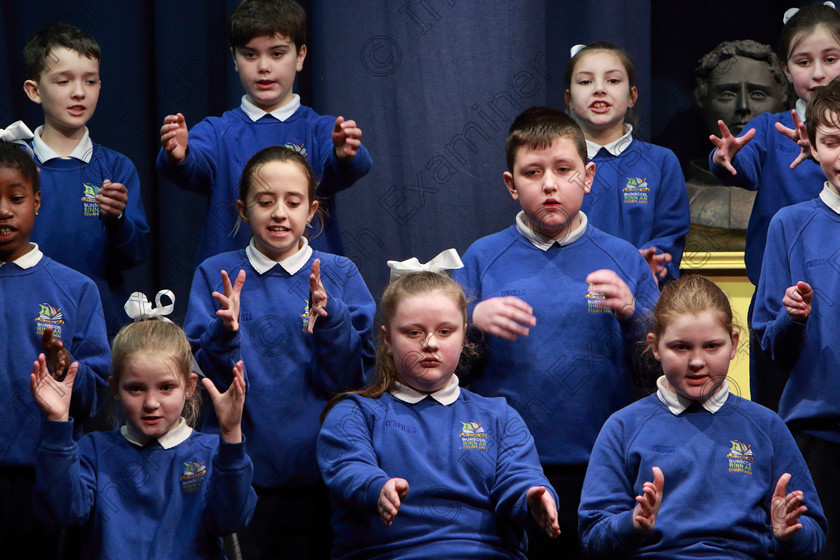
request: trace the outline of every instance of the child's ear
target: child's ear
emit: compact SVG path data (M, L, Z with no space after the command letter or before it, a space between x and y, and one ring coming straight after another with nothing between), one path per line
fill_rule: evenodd
M391 355L391 341L389 332L383 324L381 327L381 335L384 346L385 345L387 353Z
M514 200L518 200L519 198L512 173L506 170L503 174L503 179L506 187Z
M196 389L198 377L197 373L191 372L188 377L187 384L185 389L185 393L188 398L192 396Z
M791 74L789 72L788 66L785 60L781 64L782 69L789 83L793 82Z
M40 104L41 102L38 83L34 80L29 79L24 82L23 88L26 94L30 100L36 103Z
M570 89L566 89L565 92L565 99L566 111L571 115L575 114L574 113L574 112L572 104L572 99Z
M735 359L736 353L737 355L740 333L738 330L733 330L731 337L732 345L732 349L730 357L730 361Z
M657 342L656 336L652 333L648 333L646 339L649 346L654 357L658 361L660 361L660 355L658 351Z
M298 51L297 56L296 71L300 72L302 70L304 61L307 53L307 49L305 44L300 47Z
M628 108L632 108L636 103L638 97L638 93L637 88L634 86L630 88L630 93L629 97Z
M236 200L236 204L239 215L242 221L249 224L247 213L247 207L245 203L240 200Z
M238 74L238 66L236 58L236 53L234 47L230 47L230 53L232 57L234 65L234 69Z
M116 381L113 375L108 377L108 382L109 390L111 394L115 399L115 400L119 401L118 388Z
M309 212L307 218L307 223L312 220L319 207L319 202L316 200L311 203Z
M585 189L585 193L589 193L591 191L591 187L593 183L596 172L596 164L593 162L588 162L585 166L585 174L584 179Z
M814 144L809 142L809 146L811 154L814 159L818 164L820 163L819 154L817 150L815 148Z
M35 192L34 196L35 208L35 214L37 215L40 209L41 201L41 194L40 190L36 192Z

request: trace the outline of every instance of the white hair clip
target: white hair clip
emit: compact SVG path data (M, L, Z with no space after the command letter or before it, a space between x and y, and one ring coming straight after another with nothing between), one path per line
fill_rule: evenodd
M23 121L18 120L4 129L0 129L0 142L17 144L22 146L30 157L35 160L34 152L27 142L35 137L32 132Z
M168 321L170 320L164 316L171 314L174 309L175 296L171 290L161 290L156 294L154 305L150 303L146 295L141 292L136 292L132 293L125 305L124 308L129 317L136 321L146 318L159 318ZM161 298L165 296L172 302L168 305L161 305Z
M579 52L585 48L586 48L586 44L577 44L573 46L572 46L570 50L570 58L572 58Z
M790 19L797 13L799 12L799 8L793 7L795 8L790 8L786 10L783 16L783 24L787 24ZM822 4L833 9L837 9L834 3L835 2L827 1Z
M391 269L390 274L390 282L402 275L414 272L432 271L431 272L441 273L447 270L462 268L463 264L456 250L454 248L443 251L426 263L420 263L416 257L403 261L387 261L387 265Z

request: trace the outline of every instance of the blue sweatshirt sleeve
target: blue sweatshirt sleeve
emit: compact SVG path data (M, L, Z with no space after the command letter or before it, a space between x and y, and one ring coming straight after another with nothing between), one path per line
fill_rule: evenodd
M246 453L244 440L238 444L224 442L220 435L219 448L213 460L213 473L208 491L206 510L206 519L212 533L221 536L228 535L247 526L253 514L258 499L252 486L253 470L252 461Z
M686 184L677 159L672 151L666 150L661 162L662 170L661 185L657 192L656 209L651 240L639 248L656 247L659 253L669 253L673 259L668 265L668 278L675 279L679 277L679 268L685 244L685 238L690 228L690 211Z
M793 321L782 302L787 288L804 278L791 278L791 264L788 257L788 235L783 217L786 211L773 217L770 224L759 283L757 288L752 320L752 325L761 342L762 349L770 354L772 359L784 367L793 367L798 360L803 347L807 324Z
M371 372L374 359L374 349L372 332L375 309L375 303L364 281L352 261L343 257L335 257L335 267L328 271L322 268L323 277L339 279L335 282L324 282L328 295L326 308L327 316L317 318L313 330L314 339L313 360L315 365L312 369L316 384L329 394L360 388L365 385Z
M712 157L716 148L709 153L709 169L721 183L727 186L735 186L751 190L757 190L767 155L768 135L773 134L781 134L775 130L773 114L763 113L752 120L744 127L739 137L755 128L756 134L736 155L731 163L738 173L734 175L724 167L715 165Z
M349 159L340 159L336 156L334 144L332 140L332 132L335 121L334 117L325 115L318 118L317 129L316 133L322 154L320 165L323 172L317 190L317 196L322 197L331 197L341 191L350 187L360 178L367 174L372 166L372 158L363 143L355 156Z
M372 428L361 404L351 397L337 403L325 418L318 437L317 448L318 464L324 481L334 499L347 504L351 508L372 515L377 515L377 504L380 491L390 477L379 466L372 442Z
M531 487L544 486L555 500L555 506L559 503L556 492L545 476L540 464L533 437L519 414L505 403L508 414L499 419L497 443L500 447L497 460L495 483L490 490L491 501L495 504L497 513L510 518L523 526L532 522L527 500L527 492Z
M233 380L233 365L241 359L241 331L231 331L224 324L223 320L216 315L219 305L212 296L212 292L221 290L221 270L212 270L203 263L196 271L191 288L184 328L197 362L202 371L220 391L225 391ZM235 279L239 269L227 271ZM248 387L247 369L245 373L246 391Z
M156 161L156 167L159 173L163 178L176 184L179 188L204 194L209 194L217 180L217 167L214 161L223 156L218 148L217 143L219 132L214 124L208 119L204 119L189 130L187 153L184 162L178 163L170 161L162 147Z
M42 424L42 438L36 456L35 465L34 508L37 515L48 522L63 526L80 525L87 520L95 503L96 473L94 465L80 455L79 446L73 439L73 422L52 422L43 417Z
M109 376L110 358L110 351L103 312L97 288L92 282L87 282L80 288L81 292L77 299L80 303L77 315L78 326L69 345L65 342L66 347L70 353L72 361L76 361L79 365L73 387L70 414L80 422L84 421L96 414L102 406L107 393L107 380Z
M579 529L581 545L584 551L594 557L610 557L617 553L627 553L637 549L642 543L643 536L636 533L633 527L633 512L636 503L632 480L626 471L624 441L628 439L621 434L621 426L611 417L605 424L598 437L593 448L584 482L579 509Z
M115 261L121 269L128 269L137 266L145 261L148 250L147 238L149 233L149 229L142 203L141 188L138 174L134 165L128 158L118 153L110 179L114 183L121 183L126 186L128 199L122 219L106 222L106 232L111 251L116 256Z

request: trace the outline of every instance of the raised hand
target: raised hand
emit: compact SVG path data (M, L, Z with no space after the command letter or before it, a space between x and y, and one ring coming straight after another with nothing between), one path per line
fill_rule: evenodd
M71 363L72 359L69 352L64 346L63 342L53 336L53 331L52 327L46 327L42 335L41 343L43 352L46 357L46 363L49 371L55 379L60 380L68 373L67 369Z
M672 256L668 253L664 253L657 254L657 247L649 247L644 249L640 249L640 252L647 262L651 270L654 279L658 286L658 284L660 279L664 279L668 272L667 263L672 262Z
M175 115L167 115L161 128L161 144L169 160L179 163L183 163L186 158L186 154L188 143L188 131L183 114L179 113Z
M50 421L68 421L73 385L78 368L78 363L74 362L70 365L66 377L61 381L56 381L49 371L45 355L42 353L33 364L33 368L30 378L30 390L38 406Z
M798 490L786 494L786 488L791 478L790 473L784 473L777 482L771 502L771 519L774 537L779 541L786 541L791 539L803 526L798 520L807 509L803 504L804 500L804 494Z
M796 322L806 322L812 310L812 304L814 292L809 284L800 280L797 284L786 289L782 302L791 319Z
M328 295L321 280L320 267L320 258L313 261L310 277L310 303L308 325L308 331L310 334L314 332L314 326L318 317L323 317L327 316L326 306L328 299Z
M713 152L712 160L716 165L725 167L732 175L736 175L737 172L731 163L739 150L755 136L755 129L750 129L747 133L740 137L734 137L722 120L717 120L721 131L721 138L714 135L709 136L710 141L718 148Z
M215 414L218 420L222 439L229 443L238 443L242 441L241 428L241 419L244 406L246 389L243 363L240 359L233 368L233 379L227 391L220 393L211 380L207 378L202 379L202 384L207 391L211 398Z
M336 157L340 159L349 159L355 156L361 146L361 140L362 132L353 120L345 120L341 115L336 119L332 134L332 139L335 149Z
M221 307L216 313L222 320L227 329L235 332L239 329L240 297L241 291L245 281L246 273L243 268L238 274L233 286L231 283L227 272L223 270L221 272L223 283L224 294L215 291L211 294L219 303Z
M561 532L559 527L557 513L556 504L552 495L544 486L536 486L529 489L526 496L530 512L532 516L537 523L546 533L551 538L556 538Z
M800 153L790 165L791 170L795 169L802 162L812 157L810 142L805 124L800 119L795 109L791 111L794 125L794 128L789 128L783 125L779 122L774 123L777 131L794 141L800 148Z
M589 284L589 293L598 294L602 294L605 299L598 304L610 308L619 319L626 319L633 315L635 311L635 299L627 284L612 270L606 269L602 269L591 273L587 276L586 280Z
M102 216L115 219L120 217L124 213L128 200L127 188L121 183L112 183L109 179L105 179L96 197L97 202Z
M664 483L664 476L660 468L654 466L652 469L653 473L653 482L648 481L643 484L643 493L635 497L637 504L633 513L633 525L636 532L644 534L651 532L654 528L657 515L660 508L663 495Z
M536 326L536 318L533 314L533 308L518 297L509 296L491 298L478 303L475 307L473 313L473 322L477 328L486 334L494 335L507 340L516 340L518 336L528 336L530 328Z
M387 527L391 525L401 506L401 502L407 494L409 489L408 483L405 479L399 478L391 478L385 484L380 492L378 500L378 508L379 516Z

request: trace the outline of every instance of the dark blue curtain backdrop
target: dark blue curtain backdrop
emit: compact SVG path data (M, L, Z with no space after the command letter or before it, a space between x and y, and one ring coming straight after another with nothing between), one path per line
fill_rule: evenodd
M476 239L511 225L518 207L503 188L504 140L512 119L523 109L541 103L563 108L563 79L571 45L605 39L626 47L636 61L641 135L649 136L651 107L651 2L496 0L311 0L302 2L310 18L309 53L297 85L303 101L322 113L355 118L364 132L363 139L375 160L372 172L339 196L337 202L347 254L357 263L374 295L379 296L389 275L384 261L415 256L424 261L450 246L463 252ZM44 24L67 20L92 34L102 46L102 88L96 114L89 124L93 140L128 155L136 164L143 186L143 199L153 234L152 250L147 263L132 273L131 287L152 294L163 287L173 289L178 297L176 320L182 320L194 266L194 252L206 209L204 198L159 180L153 167L163 115L181 111L189 125L238 105L242 92L229 56L224 23L236 0L125 1L99 0L2 1L0 16L0 127L21 118L33 129L44 121L39 107L27 100L21 87L26 77L21 52L27 37Z

